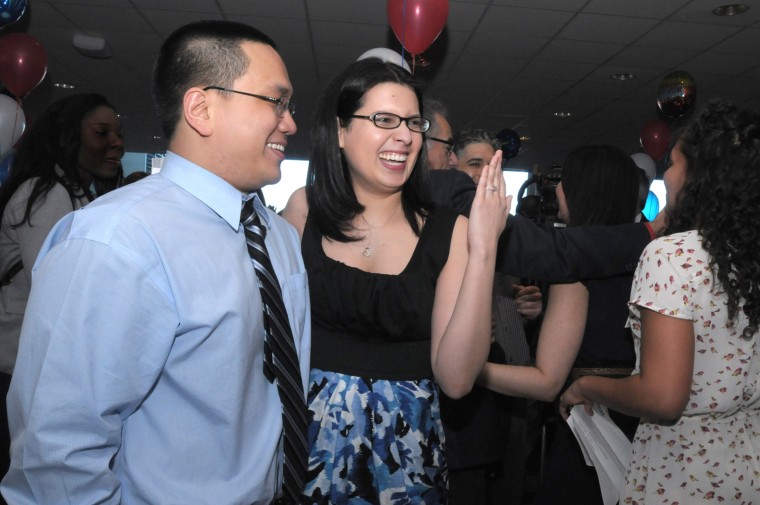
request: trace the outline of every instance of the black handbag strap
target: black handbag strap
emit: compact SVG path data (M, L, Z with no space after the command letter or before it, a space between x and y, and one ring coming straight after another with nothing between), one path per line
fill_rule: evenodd
M23 265L21 260L19 260L7 271L0 282L0 287L5 286L11 283L14 277L23 269Z

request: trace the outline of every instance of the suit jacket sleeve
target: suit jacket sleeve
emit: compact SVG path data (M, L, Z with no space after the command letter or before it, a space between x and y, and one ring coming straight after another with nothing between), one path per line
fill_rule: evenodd
M496 270L506 274L548 282L573 282L583 279L602 278L634 271L641 253L651 239L648 228L642 222L613 226L597 226L564 228L551 228L536 224L522 216L509 216L506 227L500 239Z

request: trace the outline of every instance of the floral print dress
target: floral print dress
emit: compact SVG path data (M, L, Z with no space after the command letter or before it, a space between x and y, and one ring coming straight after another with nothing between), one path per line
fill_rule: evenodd
M666 503L670 505L688 505L700 503L760 504L760 352L757 333L749 340L742 339L741 335L748 322L742 311L734 324L727 318L726 296L709 266L709 257L696 230L666 236L652 242L642 254L632 290L629 323L633 331L637 355L636 374L639 368L641 336L640 307L693 322L695 341L693 380L689 400L681 417L673 423L667 424L642 418L633 443L632 457L620 503L646 505Z

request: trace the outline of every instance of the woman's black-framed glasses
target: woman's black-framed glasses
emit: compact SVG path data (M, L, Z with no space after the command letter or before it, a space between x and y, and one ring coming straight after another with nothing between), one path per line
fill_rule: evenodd
M430 136L429 135L426 139L441 143L445 145L446 145L446 151L447 155L454 151L454 140L452 139L448 139L448 140Z
M275 104L275 112L282 118L287 110L293 117L295 114L295 104L287 97L282 97L278 98L250 93L226 88L218 86L208 86L202 89L204 91L211 90L215 90L239 94L255 98Z
M362 115L350 115L349 118L353 118L366 119L372 121L375 126L384 129L396 129L401 125L402 121L405 122L409 130L413 132L422 133L428 131L430 124L429 120L420 116L404 117L391 113L379 112L368 116Z

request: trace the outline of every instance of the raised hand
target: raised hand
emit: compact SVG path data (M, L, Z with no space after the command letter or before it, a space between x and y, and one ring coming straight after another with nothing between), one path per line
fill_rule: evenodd
M501 172L502 150L497 150L488 165L484 167L480 177L470 213L470 220L468 230L468 243L471 251L481 247L495 249L496 243L505 226L508 213L511 206L512 196L506 194L506 186Z

